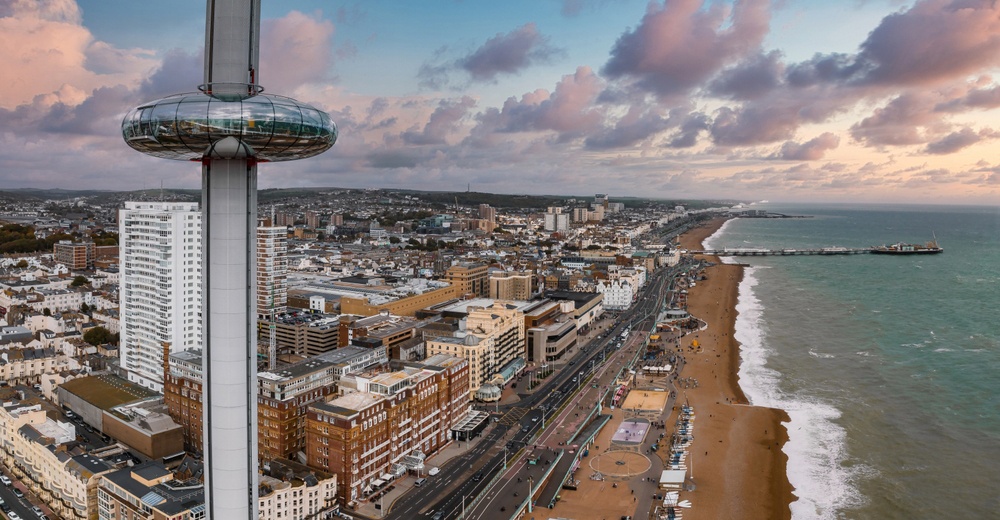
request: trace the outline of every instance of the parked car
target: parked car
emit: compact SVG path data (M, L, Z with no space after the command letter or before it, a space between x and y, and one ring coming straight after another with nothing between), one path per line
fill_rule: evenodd
M13 492L15 496L19 498L23 498L24 496L23 492L17 488L13 488Z
M2 483L7 486L11 486L12 482L9 477L8 477L4 475L0 475L0 483Z

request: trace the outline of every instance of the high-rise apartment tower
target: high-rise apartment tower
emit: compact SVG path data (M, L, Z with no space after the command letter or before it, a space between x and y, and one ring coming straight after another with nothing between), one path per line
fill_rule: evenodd
M121 317L121 366L127 371L129 380L157 391L163 391L163 344L167 342L172 353L201 347L202 329L199 314L201 298L201 266L202 216L196 203L174 202L126 202L119 215L121 276L120 291Z

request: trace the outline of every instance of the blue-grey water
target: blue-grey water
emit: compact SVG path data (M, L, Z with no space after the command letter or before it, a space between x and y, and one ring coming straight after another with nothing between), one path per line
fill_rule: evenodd
M738 219L729 222L707 242L712 247L782 248L861 247L895 242L922 243L936 236L945 253L925 256L889 256L879 255L740 258L738 262L751 264L741 285L737 337L742 343L740 384L754 404L783 408L789 412L788 474L799 498L792 506L793 518L909 519L1000 518L1000 208L925 206L800 206L765 204L754 208L813 217L805 219Z

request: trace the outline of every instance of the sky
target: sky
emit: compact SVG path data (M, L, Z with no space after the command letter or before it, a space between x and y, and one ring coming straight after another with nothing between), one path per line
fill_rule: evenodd
M263 0L259 81L269 93L290 96L329 112L341 136L331 151L307 160L260 165L261 188L324 186L542 194L634 196L662 198L837 202L1000 204L1000 7L995 0L735 0L509 0L371 1ZM205 0L138 2L127 0L0 0L0 188L136 189L201 187L198 164L148 157L129 149L120 136L121 119L130 108L174 93L191 92L202 82Z

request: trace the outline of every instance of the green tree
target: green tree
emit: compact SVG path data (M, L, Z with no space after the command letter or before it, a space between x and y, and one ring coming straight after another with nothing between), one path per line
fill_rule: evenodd
M18 262L17 261L16 267L19 268L26 268L30 265L29 264L26 260L23 259Z
M82 275L76 275L70 285L73 287L78 287L89 284L91 281Z
M80 312L85 314L89 312L90 311L90 307L86 302L82 303L80 308Z
M87 331L84 335L83 338L87 343L95 346L111 342L114 335L107 329L102 326L96 326Z
M397 244L401 243L401 239L395 236L390 236L389 239L390 244Z
M43 315L46 316L51 316L52 312L51 312L50 308L47 307L43 309Z

